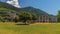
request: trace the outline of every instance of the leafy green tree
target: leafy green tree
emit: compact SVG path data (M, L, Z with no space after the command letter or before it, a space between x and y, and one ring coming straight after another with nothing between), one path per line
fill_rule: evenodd
M3 19L1 15L0 17L0 21L4 20Z
M20 21L21 21L26 24L30 22L27 21L35 20L37 19L37 18L35 14L32 14L28 12L22 12L20 16Z
M37 18L36 14L32 14L32 20L36 20Z
M14 21L16 24L19 20L19 16L16 16L14 20Z
M20 16L20 20L24 23L27 24L28 19L29 21L32 19L32 15L28 12L22 12Z
M57 16L57 21L60 22L60 11L59 9Z
M11 18L7 16L6 15L3 19L5 20L2 21L8 22L6 21L11 21Z

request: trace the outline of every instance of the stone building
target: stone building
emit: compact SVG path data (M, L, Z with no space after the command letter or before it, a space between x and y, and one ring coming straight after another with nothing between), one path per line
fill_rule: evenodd
M36 20L30 20L33 22L41 22L46 23L44 22L49 22L54 23L52 22L57 22L57 17L54 17L46 15L42 15L37 17L39 18Z

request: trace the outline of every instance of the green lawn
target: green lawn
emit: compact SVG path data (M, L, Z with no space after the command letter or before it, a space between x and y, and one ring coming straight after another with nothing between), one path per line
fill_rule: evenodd
M45 23L47 24L43 23L41 24L37 24L25 25L15 25L15 23L0 23L0 34L60 34L60 23L52 24L50 24L48 23L49 24Z

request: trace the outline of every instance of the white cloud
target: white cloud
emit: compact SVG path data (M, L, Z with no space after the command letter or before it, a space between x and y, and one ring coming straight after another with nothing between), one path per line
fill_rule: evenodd
M16 7L21 8L18 2L18 0L10 0L12 1L7 0L7 4L8 3Z

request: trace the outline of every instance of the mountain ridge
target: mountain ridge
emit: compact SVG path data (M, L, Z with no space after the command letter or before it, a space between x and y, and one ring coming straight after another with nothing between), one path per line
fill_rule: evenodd
M30 7L18 8L6 3L2 2L0 2L0 9L1 7L6 8L12 10L19 12L25 12L23 11L33 13L37 15L37 16L46 15L51 16L51 15L42 10L35 8L30 6ZM54 16L54 15L53 14L53 16Z

